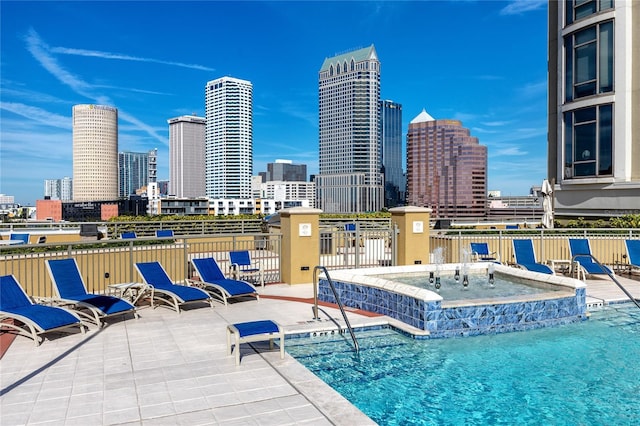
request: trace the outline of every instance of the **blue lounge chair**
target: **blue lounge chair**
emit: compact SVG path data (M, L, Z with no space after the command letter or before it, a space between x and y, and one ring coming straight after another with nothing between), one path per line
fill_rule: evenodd
M125 232L121 234L121 239L136 239L137 237L136 233L134 232Z
M27 233L12 233L10 236L10 240L19 242L15 244L28 244L29 242L29 234Z
M283 329L276 322L269 320L261 320L248 322L232 324L227 327L227 354L232 356L232 351L233 343L235 343L235 361L236 365L240 365L240 344L259 341L269 340L270 348L273 349L273 342L274 338L280 338L280 358L284 360L284 342L285 338ZM232 336L234 340L232 343Z
M31 299L17 281L13 275L0 276L0 327L15 330L17 334L32 338L37 346L41 344L40 336L46 333L79 326L82 333L86 332L85 327L80 318L72 312L63 308L36 304ZM7 323L6 318L14 321Z
M473 258L474 256L474 261L488 261L493 262L500 263L499 256L491 256L496 254L496 252L489 252L489 248L488 243L479 243L471 242L470 245Z
M241 251L231 251L229 254L232 272L235 279L239 280L243 277L250 276L248 277L258 276L258 279L261 286L264 287L264 278L262 269L259 263L252 263L250 253L246 249Z
M512 240L515 259L515 263L519 266L530 271L548 274L555 275L554 271L549 266L537 262L536 259L532 239L515 239Z
M627 257L631 267L640 269L640 240L625 240L625 244L627 252Z
M168 237L173 237L174 235L173 230L169 229L160 229L155 231L155 235L157 238Z
M248 282L232 279L227 279L214 258L198 258L191 261L200 279L200 283L206 291L227 305L227 299L232 298L236 298L246 296L254 296L259 301L259 296L255 287Z
M46 261L48 271L55 290L59 299L63 302L73 306L79 314L92 321L100 327L103 320L112 316L132 313L137 319L138 315L135 306L125 300L112 296L88 293L85 283L80 273L76 260L72 258L66 259L50 259ZM88 310L90 315L83 311Z
M588 239L571 239L570 237L569 242L570 254L573 261L577 262L581 271L586 275L597 274L606 274L610 273L613 274L612 270L606 266L602 267L595 262L591 256L590 244Z
M213 301L210 295L205 291L199 288L186 285L178 285L173 282L159 262L143 262L134 264L137 270L144 281L151 289L151 304L155 300L168 304L174 308L179 315L180 307L186 304L204 302L209 303L213 308Z

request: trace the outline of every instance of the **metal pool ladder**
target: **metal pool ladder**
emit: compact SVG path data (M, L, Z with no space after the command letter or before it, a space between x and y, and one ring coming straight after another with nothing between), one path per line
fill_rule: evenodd
M327 280L342 314L344 320L353 342L355 352L359 354L359 345L354 333L353 329L347 317L344 306L339 297L327 270L325 266L315 266L313 274L314 302L313 312L314 314L314 320L319 320L318 311L318 284L317 273L320 269L324 274Z
M577 254L572 257L571 264L573 265L577 263L579 266L579 264L576 260L577 257L582 256L587 256L591 258L594 262L602 268L602 269L612 280L629 298L640 310L640 304L622 285L609 270L607 267L606 267L597 259L591 254Z

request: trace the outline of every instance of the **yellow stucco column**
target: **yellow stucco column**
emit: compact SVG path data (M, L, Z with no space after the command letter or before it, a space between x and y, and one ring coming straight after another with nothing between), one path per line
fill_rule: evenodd
M411 206L399 207L390 209L392 223L398 228L397 243L397 264L402 265L425 264L429 263L430 256L429 237L430 228L429 224L431 209L427 208Z
M319 227L319 215L322 211L318 209L301 207L280 210L282 239L282 245L280 263L283 282L289 284L305 284L313 282L313 270L319 261L320 242Z

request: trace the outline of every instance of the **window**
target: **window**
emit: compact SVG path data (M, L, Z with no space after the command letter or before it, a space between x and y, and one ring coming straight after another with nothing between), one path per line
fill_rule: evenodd
M566 69L565 80L565 98L567 102L580 98L613 91L613 51L614 47L613 38L613 21L608 21L576 32L567 36L565 40L565 65Z
M564 114L565 128L565 143L564 147L565 169L564 178L610 176L612 172L612 135L613 123L612 104L590 107L568 112Z
M565 24L569 25L576 21L586 18L596 13L613 8L613 0L566 0L565 19Z

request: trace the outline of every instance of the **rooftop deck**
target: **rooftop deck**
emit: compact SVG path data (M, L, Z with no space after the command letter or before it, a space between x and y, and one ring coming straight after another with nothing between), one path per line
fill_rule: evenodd
M331 307L322 307L322 321L312 321L312 285L274 284L261 289L261 301L249 300L213 308L194 307L179 314L165 308L152 309L145 305L140 308L141 319L114 320L102 329L93 328L87 333L52 335L37 349L29 338L17 337L0 361L0 425L37 424L79 424L157 425L176 424L260 425L315 424L357 425L374 424L367 417L287 354L282 361L277 350L269 351L267 342L242 346L242 362L236 367L233 356L227 356L225 328L230 323L270 318L283 325L288 335L337 327L329 317L342 324L339 311ZM625 294L607 278L587 281L587 303L594 305L625 300ZM397 322L385 317L374 317L361 312L347 311L349 320L354 327ZM634 297L640 298L640 281L623 276L617 277Z

